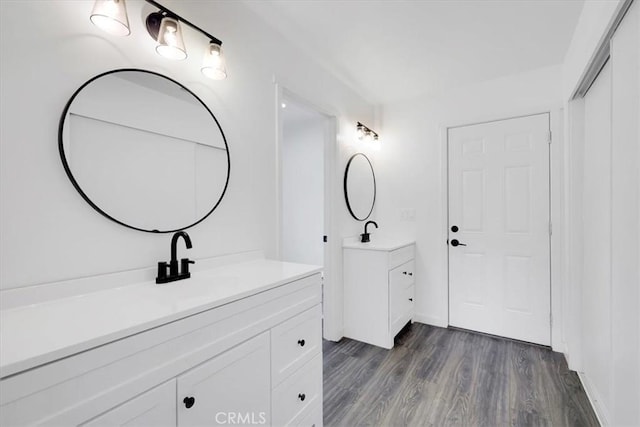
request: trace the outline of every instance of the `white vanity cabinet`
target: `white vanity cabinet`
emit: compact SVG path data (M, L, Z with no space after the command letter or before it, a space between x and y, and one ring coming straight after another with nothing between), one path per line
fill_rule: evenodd
M415 246L413 242L401 242L387 241L364 243L346 240L343 246L344 267L344 336L389 349L394 346L394 337L413 317L414 308L415 282Z
M133 334L126 332L121 338L3 377L0 381L0 426L45 425L128 426L301 425L322 426L321 277L316 267L308 275L271 286L260 285L255 292L244 292L230 301ZM186 300L173 300L172 305L177 306L203 292L194 281L192 293ZM170 294L173 299L176 288L152 288ZM242 279L237 279L231 285L242 288ZM274 263L268 271L281 273ZM3 335L11 341L10 331L3 330ZM61 305L68 310L75 300ZM12 366L2 365L6 372ZM106 303L107 297L96 298ZM187 281L177 286L189 286ZM161 300L157 294L155 304Z

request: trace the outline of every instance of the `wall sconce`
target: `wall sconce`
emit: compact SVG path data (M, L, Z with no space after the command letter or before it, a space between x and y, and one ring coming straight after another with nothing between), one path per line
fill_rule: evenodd
M157 41L156 51L163 57L174 60L183 60L187 58L187 52L182 35L181 23L186 25L204 35L209 41L205 51L201 71L206 77L217 80L225 79L227 77L225 61L221 47L222 41L215 37L153 0L144 0L160 10L149 14L146 19L146 28L151 37ZM95 25L107 32L114 35L127 36L130 32L125 0L96 0L90 18Z
M90 17L91 22L103 30L113 35L122 36L128 36L130 33L128 18L124 0L96 0L92 11Z
M359 122L357 122L357 126L356 133L357 139L368 143L375 142L379 140L379 136L376 132Z

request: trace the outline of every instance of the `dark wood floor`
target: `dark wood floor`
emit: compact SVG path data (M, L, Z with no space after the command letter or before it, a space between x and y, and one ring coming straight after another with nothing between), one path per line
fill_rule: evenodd
M387 350L344 338L338 343L324 342L324 426L581 426L598 426L598 422L575 372L569 371L563 355L546 348L463 331L413 324L397 337L395 349Z

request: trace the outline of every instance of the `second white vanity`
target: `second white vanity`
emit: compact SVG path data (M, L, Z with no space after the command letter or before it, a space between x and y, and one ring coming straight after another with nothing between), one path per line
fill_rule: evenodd
M412 320L414 311L415 280L415 242L408 240L379 239L374 236L371 242L363 243L356 238L345 239L343 243L344 271L344 336L388 349L394 347L394 338L405 325Z
M322 425L322 390L321 277L319 267L256 259L195 272L190 279L158 286L151 280L61 298L2 308L1 315L0 424L4 426L43 424L48 425L148 425L159 426L246 425Z

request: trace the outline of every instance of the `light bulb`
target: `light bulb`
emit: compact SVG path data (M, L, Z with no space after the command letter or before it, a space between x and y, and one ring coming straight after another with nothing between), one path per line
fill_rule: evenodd
M181 28L177 19L167 16L162 19L158 36L156 49L157 53L166 58L173 60L184 60L187 56L186 50L182 36Z
M113 35L122 36L126 36L130 34L129 24L126 9L125 0L96 0L90 17L92 23L103 30Z
M217 42L211 41L205 50L201 71L206 77L216 80L221 80L227 77L225 62L221 46Z
M364 138L365 142L369 143L373 141L373 135L371 131L366 131L365 134Z

